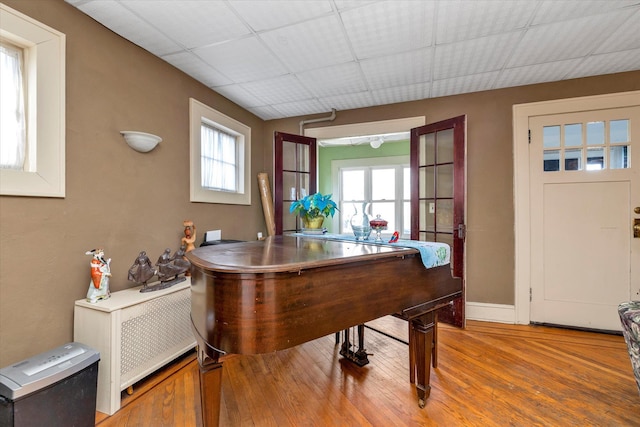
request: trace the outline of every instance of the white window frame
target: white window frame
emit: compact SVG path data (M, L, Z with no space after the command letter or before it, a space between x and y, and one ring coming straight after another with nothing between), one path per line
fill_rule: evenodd
M398 225L399 231L404 230L403 206L405 201L403 187L403 170L411 165L409 156L391 156L389 157L383 157L339 160L335 160L331 162L331 168L333 180L332 191L339 205L343 207L343 203L352 203L349 201L344 201L342 195L342 176L341 171L347 169L396 169L396 174L395 193L400 197L394 200L395 208L396 224ZM354 213L341 211L334 218L336 222L332 225L339 233L343 232L343 226ZM371 174L366 175L365 192L371 194ZM368 197L366 202L381 202ZM392 234L395 230L388 230L382 233ZM402 238L409 238L403 235Z
M26 119L27 135L26 160L24 170L0 169L0 194L16 196L53 197L65 198L65 71L66 35L0 3L0 38L24 49L26 84Z
M208 106L190 97L190 198L191 202L251 205L251 128L236 120L223 114ZM203 122L237 137L239 169L238 192L218 191L202 187L201 182L201 126Z

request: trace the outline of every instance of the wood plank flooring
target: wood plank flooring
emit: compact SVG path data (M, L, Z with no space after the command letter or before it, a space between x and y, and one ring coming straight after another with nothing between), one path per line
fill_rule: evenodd
M366 333L366 345L372 363L361 368L341 358L332 335L283 351L262 355L231 355L224 359L220 426L563 426L640 426L640 394L637 389L623 337L618 336L537 326L509 325L470 321L464 331L440 323L438 368L431 372L432 391L424 409L418 407L415 389L409 382L407 345L368 329ZM111 417L98 413L95 424L101 427L122 426L202 426L197 361L192 353L137 385L132 396L123 395L123 408ZM403 320L386 317L370 324L406 341L407 325Z

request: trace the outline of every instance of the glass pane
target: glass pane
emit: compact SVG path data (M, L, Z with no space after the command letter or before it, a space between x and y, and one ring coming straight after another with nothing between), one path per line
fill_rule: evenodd
M410 168L404 168L403 171L403 199L406 200L410 199L411 195L411 185L410 172Z
M380 202L376 203L371 203L371 217L372 219L379 215L388 222L387 229L383 234L388 233L390 234L397 230L397 222L395 216L395 202Z
M420 137L419 149L419 153L420 165L433 164L435 163L435 137L433 133L422 135Z
M449 245L452 250L453 248L453 236L452 234L448 234L438 233L435 237L437 242L440 242L445 243Z
M629 120L625 119L626 120L616 120L610 121L610 143L615 143L626 142L630 141L629 134Z
M434 233L424 232L420 232L419 235L419 240L422 241L435 241L435 235Z
M283 180L283 200L287 201L296 200L298 199L297 194L296 173L288 172L282 172Z
M610 146L610 169L622 169L630 167L630 147L626 145L622 146Z
M290 207L291 203L287 202L283 202L283 229L286 230L295 230L296 228L296 222L297 216L289 212Z
M421 200L419 203L419 230L435 231L435 201L429 201Z
M582 146L582 123L576 124L568 124L564 126L565 136L564 144L569 147L574 146Z
M543 144L544 148L553 148L560 147L560 126L547 126L543 127Z
M565 151L565 171L571 171L582 170L582 149L569 149Z
M365 200L365 175L364 170L343 170L342 173L341 185L342 199L346 201L357 200Z
M309 146L302 144L290 143L283 140L283 169L295 170L299 171L308 172L310 171L309 158Z
M395 200L395 169L374 169L371 171L372 199L375 200Z
M453 226L453 200L438 200L435 208L436 212L436 230L441 232L444 231L452 232Z
M587 123L587 145L600 145L604 144L604 122L600 121L598 122L591 122Z
M403 226L402 235L407 237L408 239L411 233L411 213L410 202L404 202L403 205Z
M587 151L587 159L586 170L599 170L604 169L604 148L589 148Z
M453 129L448 129L437 132L437 163L448 163L453 162Z
M419 169L420 178L419 197L422 198L435 198L435 178L434 180L435 167L430 167L424 167Z
M448 197L453 197L453 164L437 166L437 198Z
M545 172L552 171L560 171L560 150L548 150L544 152L543 167Z

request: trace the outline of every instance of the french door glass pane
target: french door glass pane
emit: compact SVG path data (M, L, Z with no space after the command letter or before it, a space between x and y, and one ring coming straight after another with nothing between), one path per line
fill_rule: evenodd
M545 172L554 171L560 171L560 150L546 150L543 154L543 167Z
M294 170L304 172L310 172L310 166L308 161L309 155L309 146L283 141L283 170Z
M446 163L453 162L453 127L448 129L437 132L437 146L436 159L437 163Z
M438 198L447 197L453 197L453 164L446 164L437 166L437 194L436 192Z
M599 170L604 169L605 162L604 161L604 148L600 147L598 148L591 148L587 149L587 159L586 170Z
M419 153L419 165L435 164L435 151L434 147L435 143L435 134L430 133L420 136Z
M436 207L436 231L441 231L452 232L453 228L453 200L448 200L438 200Z
M435 169L432 165L428 167L423 167L419 169L420 181L419 187L420 191L419 198L435 198L435 184L434 173Z
M419 200L419 230L435 231L435 201Z

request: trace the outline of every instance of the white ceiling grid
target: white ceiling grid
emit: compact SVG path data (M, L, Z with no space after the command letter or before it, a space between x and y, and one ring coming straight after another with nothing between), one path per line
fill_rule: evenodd
M640 0L210 0L65 0L120 35L170 63L265 120L386 104L640 69Z

